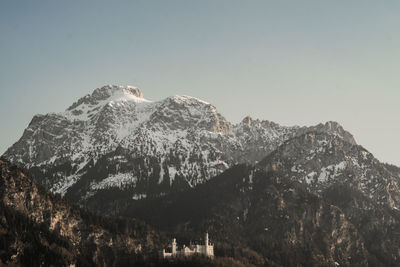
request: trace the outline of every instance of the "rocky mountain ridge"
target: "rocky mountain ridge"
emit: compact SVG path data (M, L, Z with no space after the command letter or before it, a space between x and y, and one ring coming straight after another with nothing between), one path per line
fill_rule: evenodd
M313 132L309 132L305 134L291 139L287 141L277 149L262 160L258 165L259 168L265 168L266 171L274 170L286 173L286 177L292 180L306 185L310 192L319 195L326 189L336 184L350 186L359 191L377 204L388 205L394 209L400 209L400 181L396 172L380 162L369 152L361 146L349 143L337 136L323 133Z
M247 117L240 123L234 125L225 119L213 105L193 97L183 96L175 96L153 102L145 99L141 91L137 87L108 85L94 90L92 94L83 97L73 104L64 112L35 116L19 140L5 152L4 156L12 162L28 169L41 184L51 191L79 200L83 200L94 195L100 190L114 188L129 188L132 199L138 199L148 196L157 196L174 191L193 187L206 181L238 163L252 163L259 160L273 151L286 140L309 131L326 132L342 138L350 143L355 143L354 137L335 122L330 122L311 127L291 127L281 126L273 122L256 120Z

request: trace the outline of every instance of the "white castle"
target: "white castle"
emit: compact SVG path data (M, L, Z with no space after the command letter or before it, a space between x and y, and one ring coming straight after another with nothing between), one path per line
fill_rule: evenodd
M208 233L206 233L205 236L205 244L203 245L198 245L198 244L187 246L183 245L182 249L178 249L177 246L176 239L174 238L172 239L171 248L172 246L171 252L166 252L165 248L162 251L162 257L164 258L179 257L183 257L190 256L194 254L202 254L209 257L213 257L214 255L214 247L209 241Z

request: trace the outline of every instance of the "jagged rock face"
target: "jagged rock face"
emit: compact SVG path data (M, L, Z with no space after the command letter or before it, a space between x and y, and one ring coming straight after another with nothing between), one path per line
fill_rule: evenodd
M83 200L95 194L100 190L112 188L129 189L132 198L140 198L150 195L158 195L195 186L202 183L219 174L235 164L245 162L252 163L260 159L274 150L285 141L310 130L330 133L355 143L353 137L338 124L330 122L312 127L284 127L272 122L255 120L247 118L237 125L233 125L222 116L213 105L193 97L177 96L154 102L145 99L139 88L128 86L105 86L96 90L91 94L82 98L68 108L65 112L34 116L20 140L7 150L4 156L12 162L29 169L37 180L48 189L77 200Z
M280 126L279 124L269 121L254 120L249 117L245 117L242 122L234 126L234 131L243 151L237 155L241 162L253 163L263 158L274 150L280 145L284 143L285 141L308 132L327 133L338 137L351 144L356 144L354 137L348 132L343 129L343 127L336 122L328 122L324 124L319 124L315 126L307 127L302 127L296 126L290 127Z
M285 174L286 177L304 184L314 194L320 195L327 189L334 185L344 185L349 186L357 190L377 204L384 205L388 205L392 208L396 209L400 209L400 193L398 176L387 168L381 163L370 153L361 146L347 142L339 136L331 135L324 133L309 132L303 135L290 139L263 160L258 166L267 170L277 170Z
M261 159L277 148L282 143L300 133L304 129L296 126L292 127L279 126L281 125L268 121L253 120L251 117L247 117L242 120L242 122L234 126L235 135L241 145L241 150L236 155L240 162L244 162L253 163Z

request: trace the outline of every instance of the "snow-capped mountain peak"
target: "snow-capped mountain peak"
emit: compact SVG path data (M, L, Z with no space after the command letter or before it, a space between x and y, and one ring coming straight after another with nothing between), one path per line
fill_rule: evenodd
M105 99L114 96L124 97L129 99L131 97L129 96L134 96L138 98L144 98L143 94L139 88L132 86L126 85L128 86L114 85L107 85L100 88L96 89L95 89L91 95L92 98Z
M151 101L145 99L142 93L139 88L131 86L108 85L94 90L92 94L89 94L81 98L67 109L63 114L59 114L68 118L73 119L82 120L86 120L91 117L91 114L98 111L106 106L114 107L113 106L123 105L127 103L129 104L144 103L150 103Z
M19 141L7 150L4 156L14 162L34 171L38 180L50 190L64 194L70 191L80 200L108 188L130 187L134 197L166 193L177 188L191 187L204 182L236 164L244 162L254 162L263 158L287 140L310 130L325 132L343 137L347 141L353 141L352 136L337 124L331 123L310 127L287 127L268 121L256 120L248 117L238 124L233 125L211 104L197 98L188 96L172 96L159 101L148 101L138 87L128 86L107 85L97 89L77 101L64 112L35 116Z

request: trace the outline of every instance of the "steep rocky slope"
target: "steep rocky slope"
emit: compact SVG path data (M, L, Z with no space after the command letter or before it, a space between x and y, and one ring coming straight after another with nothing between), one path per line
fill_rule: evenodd
M35 116L19 140L5 152L4 156L12 162L28 169L45 188L74 200L84 201L100 191L114 190L129 192L130 198L138 199L148 196L157 196L174 191L185 189L201 184L237 163L253 163L273 151L286 140L309 131L326 132L342 138L348 142L355 143L354 138L337 123L330 122L312 127L285 127L272 122L256 120L247 117L239 124L233 125L224 118L213 105L193 97L177 96L154 102L145 99L139 89L131 86L105 86L95 90L72 105L64 112Z
M370 252L387 265L393 265L393 261L398 263L400 256L398 249L400 245L400 223L399 219L400 181L396 167L381 163L374 156L361 146L349 143L338 137L323 133L309 133L289 140L282 145L258 164L257 168L267 171L273 170L282 173L285 178L302 184L307 191L316 195L331 204L340 207L348 220L355 225L366 241L366 245Z
M387 205L391 208L398 210L400 207L400 199L399 180L397 174L378 161L374 156L361 146L349 143L337 136L321 133L309 132L309 133L290 139L272 153L267 156L258 166L267 170L277 170L285 173L286 177L306 185L310 192L320 195L328 188L334 185L343 185L348 186L357 190L377 204L382 205Z
M149 227L142 223L135 220L117 219L109 219L93 215L73 206L46 192L23 171L0 158L0 264L31 266L65 266L71 264L77 264L81 266L105 266L109 265L124 266L137 262L160 246L160 237Z

